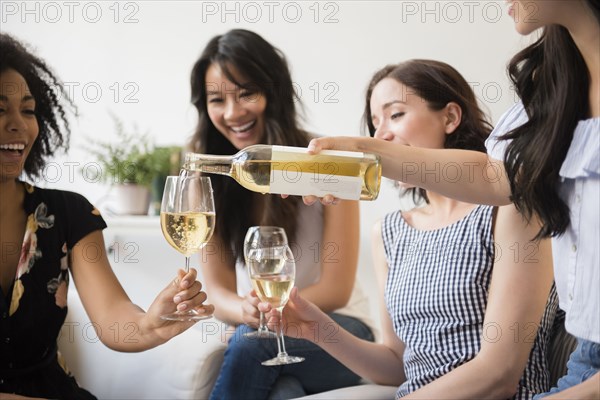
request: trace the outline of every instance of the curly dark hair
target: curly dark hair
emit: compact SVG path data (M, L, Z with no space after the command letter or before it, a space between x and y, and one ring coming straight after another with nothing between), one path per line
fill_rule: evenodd
M591 77L582 55L567 29L559 25L548 25L538 40L514 56L509 65L508 71L528 116L528 122L508 133L502 138L511 141L508 145L504 163L511 186L511 198L517 208L528 219L534 214L540 217L543 226L536 237L556 236L565 232L570 223L569 207L559 194L559 172L569 150L578 121L589 118L590 105L588 95ZM587 0L587 4L596 19L600 22L600 0Z
M233 29L224 34L213 37L206 46L194 66L191 75L191 100L197 110L198 118L197 128L190 145L193 151L208 154L231 155L238 151L218 130L211 121L208 115L205 77L208 69L212 64L218 65L230 81L242 89L250 85L253 92L257 91L266 96L267 104L264 112L266 123L262 144L304 147L308 145L309 134L298 127L298 116L296 107L301 105L296 94L287 62L283 53L257 34L251 31L240 29ZM231 246L234 258L243 257L243 240L249 226L256 225L278 225L285 228L290 242L294 242L297 219L289 217L296 215L302 201L300 197L291 197L285 200L277 195L268 195L259 200L264 202L261 208L265 210L262 220L258 220L254 215L256 195L228 177L214 175L210 178L214 186L216 211L218 216L215 232L225 244ZM231 73L232 68L239 71L250 83L245 86Z
M456 102L462 110L462 120L452 135L447 135L444 144L444 148L472 150L486 153L485 140L489 135L493 128L486 115L480 108L475 95L470 85L458 71L446 63L432 60L414 59L395 65L389 65L376 72L368 85L363 120L371 137L375 135L375 128L372 121L370 102L374 87L385 78L391 78L410 88L414 94L426 101L429 108L436 111L442 110L449 102ZM420 188L412 188L405 192L411 193L415 202L419 202L423 199L428 202L426 191Z
M27 49L25 45L9 35L4 33L0 33L0 73L10 69L14 70L23 76L36 103L35 115L39 126L39 134L33 145L24 166L24 173L31 178L40 176L47 158L52 155L59 149L67 149L70 135L70 128L66 115L68 109L76 111L73 104L66 95L61 84L46 63Z

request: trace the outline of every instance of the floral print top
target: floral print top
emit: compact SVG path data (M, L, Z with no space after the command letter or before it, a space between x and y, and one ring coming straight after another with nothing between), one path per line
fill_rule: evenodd
M104 229L106 225L99 212L82 196L71 192L38 188L24 183L26 191L24 206L27 216L27 225L14 281L7 293L0 291L0 390L5 380L18 379L30 373L41 365L47 365L46 359L50 359L55 363L56 342L67 313L67 292L69 283L70 251L80 240L91 232Z

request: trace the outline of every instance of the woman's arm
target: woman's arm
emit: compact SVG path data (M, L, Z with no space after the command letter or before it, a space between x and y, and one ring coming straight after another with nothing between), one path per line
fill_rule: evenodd
M315 305L299 296L295 287L283 312L284 328L291 327L287 334L313 341L347 367L359 375L367 378L378 384L391 385L400 385L405 379L402 357L404 350L404 346L393 330L392 324L382 298L380 303L383 307L381 311L383 338L383 343L375 343L358 338L342 328ZM385 282L388 268L380 246L374 249L378 282L380 286L380 298L383 294L383 288L381 284ZM274 329L278 320L277 312L273 309L269 323L270 328ZM269 303L261 303L260 308L266 312L272 311ZM376 243L381 237L380 230L375 229L374 243Z
M481 349L474 359L408 396L413 399L486 399L509 398L515 394L529 357L546 304L553 279L552 267L551 240L531 241L540 228L534 219L529 225L524 221L513 205L499 208L495 223L494 236L496 250L494 267L483 328Z
M101 231L95 231L82 238L73 248L71 254L71 272L83 305L95 328L100 339L106 346L119 351L142 351L159 345L192 326L195 322L163 321L160 315L180 310L194 308L200 311L212 312L213 306L201 306L206 299L206 294L201 291L201 284L196 279L196 272L193 268L186 274L180 270L177 277L162 290L146 312L131 302L115 275L106 256L103 236ZM90 258L89 248L95 249L94 258Z
M312 341L358 375L365 377L379 384L390 385L398 385L404 381L404 374L402 361L403 345L395 335L389 333L383 336L394 341L385 341L380 344L361 339L353 335L337 324L326 314L315 305L299 296L297 288L294 288L283 312L283 327L286 335ZM260 303L259 308L267 313L271 312L268 324L270 329L277 329L278 313L267 303Z
M381 219L374 224L371 234L371 240L373 263L378 290L377 296L380 310L380 318L382 337L382 343L394 351L396 356L398 365L393 367L393 373L398 381L386 384L394 384L399 385L406 380L404 369L403 358L405 348L404 343L400 340L395 331L387 307L384 296L389 268L385 254L382 233L382 228ZM374 381L381 384L385 384L376 379L370 378Z
M321 246L317 255L310 249L302 249L302 257L317 257L321 264L321 275L319 281L313 285L300 290L302 297L317 305L322 311L331 312L345 306L349 300L355 283L358 259L359 239L359 206L357 201L341 201L337 207L323 207L323 234Z
M220 320L232 325L237 325L244 323L242 303L244 299L237 294L237 289L235 265L235 261L229 248L224 246L219 236L213 235L208 244L204 247L200 253L200 262L205 289L210 299L210 302L215 305L215 316Z
M316 153L324 149L345 150L373 153L381 156L383 169L383 176L429 190L457 200L477 204L502 205L510 204L510 186L502 162L488 157L485 153L474 151L451 149L430 149L407 146L369 137L321 137L311 141L308 148L310 152ZM312 196L306 202L315 201Z

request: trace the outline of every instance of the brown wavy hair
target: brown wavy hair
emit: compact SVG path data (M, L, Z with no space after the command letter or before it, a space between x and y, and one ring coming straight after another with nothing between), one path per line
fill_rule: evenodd
M248 30L234 29L222 35L216 36L210 40L192 69L191 78L191 100L198 113L198 123L190 145L194 152L223 155L232 155L238 151L217 129L208 117L205 75L211 64L218 65L230 81L236 84L239 88L252 90L266 96L265 127L262 144L306 147L310 139L308 133L299 128L296 107L299 100L293 85L287 62L283 53L257 34ZM296 216L302 200L298 197L291 197L284 200L278 195L265 195L262 200L264 211L263 218L259 220L254 214L256 195L243 187L228 176L211 175L211 179L214 187L217 218L216 233L224 243L230 245L235 259L243 256L243 242L247 229L253 225L275 225L284 227L290 242L294 241L297 222ZM240 72L249 83L243 84L235 79L231 72L232 68Z
M375 73L370 82L366 92L365 107L363 115L363 120L371 137L375 135L375 128L373 124L370 103L374 88L382 79L391 78L410 88L414 94L426 101L429 108L436 111L442 110L449 102L456 102L462 110L461 122L453 133L445 137L444 148L472 150L486 153L485 140L490 134L492 127L485 114L478 105L477 99L470 85L458 71L446 63L432 60L414 59L399 64L386 66ZM419 188L414 188L404 191L411 194L415 202L428 201L426 190Z
M527 113L528 119L526 123L503 136L502 139L511 140L507 148L504 163L509 179L511 188L511 199L519 211L528 219L535 214L541 219L542 226L536 238L562 235L570 224L569 207L559 195L559 171L565 159L572 140L575 129L580 120L589 118L590 105L588 96L591 79L585 61L567 29L558 25L551 25L544 28L543 33L537 41L514 56L508 67L510 77ZM596 19L600 22L600 0L586 0Z

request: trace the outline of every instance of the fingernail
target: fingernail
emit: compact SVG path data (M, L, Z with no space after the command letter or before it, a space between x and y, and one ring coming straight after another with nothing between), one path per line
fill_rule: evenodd
M187 309L187 305L186 303L182 303L177 306L177 310L181 311Z
M177 295L178 296L175 296L173 300L174 300L175 303L177 303L181 302L181 296Z
M181 286L184 287L184 288L189 286L189 282L188 280L184 280L181 282Z

